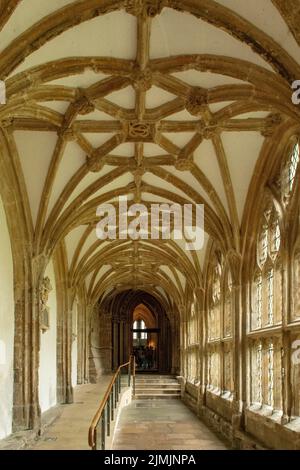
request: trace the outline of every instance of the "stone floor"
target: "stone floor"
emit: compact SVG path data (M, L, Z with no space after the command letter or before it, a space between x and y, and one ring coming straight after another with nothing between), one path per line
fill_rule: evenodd
M29 448L32 450L88 450L88 430L92 419L100 404L102 398L106 391L111 378L110 376L104 376L99 384L88 384L75 387L74 392L74 403L69 405L63 405L63 411L59 417L46 431L37 441L34 445Z
M112 449L119 450L224 450L228 448L226 444L210 430L178 399L165 399L149 400L137 400L123 410L117 428Z
M226 445L212 432L178 399L149 400L136 400L122 411L118 424L114 440L113 449L118 450L189 450L227 449ZM90 384L77 386L74 391L74 403L70 405L63 405L58 418L48 427L46 431L29 449L34 450L88 450L88 429L91 421L97 409L110 381L110 376L104 377L100 384Z

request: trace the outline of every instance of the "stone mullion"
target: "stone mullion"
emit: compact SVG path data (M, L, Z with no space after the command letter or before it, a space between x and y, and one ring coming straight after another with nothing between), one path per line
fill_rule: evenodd
M282 367L282 392L283 414L282 421L284 425L291 420L293 397L291 379L291 366L292 368L291 360L291 356L292 352L291 347L291 335L290 331L284 331L282 338L282 350L283 352L281 361Z
M205 392L206 380L206 362L207 346L206 344L207 338L205 326L205 319L204 317L206 312L203 306L204 302L202 302L202 307L200 311L199 340L199 350L200 358L199 356L200 371L199 376L200 380L199 401L200 406L203 404Z
M282 339L278 337L278 338L275 339L274 344L274 409L279 410L283 409L282 408L282 365L281 363L282 359L281 357Z
M195 292L196 298L196 304L197 308L195 310L197 329L197 335L196 340L197 346L196 350L197 356L197 379L200 384L199 390L199 394L201 394L201 389L203 382L202 378L203 370L203 336L202 332L203 328L203 301L204 293L201 288L196 288Z
M282 422L285 424L290 421L292 412L293 396L291 378L291 370L292 366L291 361L291 356L292 352L291 347L291 332L285 328L289 324L291 317L293 288L292 290L291 259L287 250L283 250L282 257L283 255L282 270L283 281L282 289L283 301L284 309L283 307L282 322L283 329L282 334L282 355L281 359L282 375L282 401L283 411Z
M262 404L265 405L268 403L268 338L263 338L262 341Z
M225 288L221 289L220 310L219 326L220 330L220 350L219 348L220 354L220 390L222 394L225 390L225 353L224 336L224 326L225 304L225 296L224 289Z

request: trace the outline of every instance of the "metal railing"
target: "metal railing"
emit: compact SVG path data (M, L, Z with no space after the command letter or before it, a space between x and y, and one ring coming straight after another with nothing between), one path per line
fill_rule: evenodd
M97 411L90 425L88 436L88 443L92 450L105 450L106 438L110 436L111 430L111 422L114 421L115 415L115 411L118 405L122 385L121 380L123 367L124 368L128 367L127 376L128 374L128 387L131 387L131 378L132 376L133 396L135 395L135 360L134 356L131 356L128 362L119 366L112 379ZM100 446L98 440L99 436L100 438Z

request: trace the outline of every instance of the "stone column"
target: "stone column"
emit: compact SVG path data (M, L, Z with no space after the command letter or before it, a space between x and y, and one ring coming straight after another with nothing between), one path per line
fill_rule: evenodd
M19 282L15 286L15 332L14 355L14 394L13 417L13 431L17 431L25 429L34 429L39 430L41 425L41 412L39 402L39 378L38 374L39 368L40 334L40 323L41 297L43 274L46 264L46 257L42 256L32 257L29 263L20 258L20 264L24 263L25 270L19 278Z

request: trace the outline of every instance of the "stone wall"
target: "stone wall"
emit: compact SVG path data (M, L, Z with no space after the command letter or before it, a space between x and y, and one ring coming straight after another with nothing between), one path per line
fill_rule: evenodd
M4 210L1 198L0 199L0 225L1 229L0 234L0 314L0 440L11 433L12 425L13 389L13 355L14 333L14 302L13 279L13 265L10 241L8 231Z
M235 449L268 449L300 450L300 441L299 436L300 422L296 420L290 424L284 425L281 422L281 417L275 414L271 416L267 416L267 409L260 412L246 409L242 414L240 422L241 426L236 426L235 415L235 406L232 400L219 396L211 391L207 391L201 397L199 386L190 383L181 378L182 388L182 398L185 404L202 420L212 429L226 439L231 447Z

